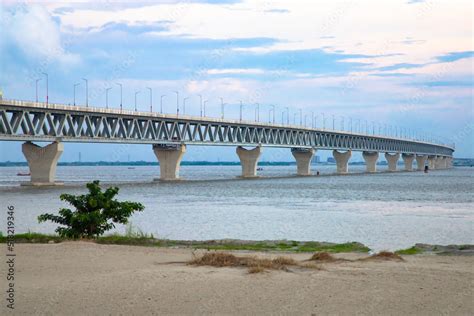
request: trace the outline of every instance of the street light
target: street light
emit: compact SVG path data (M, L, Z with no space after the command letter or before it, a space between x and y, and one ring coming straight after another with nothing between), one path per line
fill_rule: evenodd
M303 121L302 109L300 108L299 110L300 114L300 127L302 125Z
M289 111L289 107L286 107L287 115L287 125L289 125L289 115L290 117ZM283 125L283 122L282 123Z
M350 130L351 134L353 130L352 123L352 117L349 117Z
M243 105L242 100L240 100L240 121L242 121L242 111Z
M183 113L185 116L186 111L185 113L186 107L186 100L190 99L188 98L190 97L185 97L183 100Z
M150 87L146 87L146 89L148 89L150 93L150 113L154 112L153 111L153 107L152 94L152 88Z
M86 107L88 107L88 80L84 78L81 79L85 81L86 89Z
M135 113L137 110L137 96L140 92L141 91L136 91L135 94Z
M222 97L221 99L220 97L221 103L221 119L224 119L224 110L225 104Z
M123 101L122 96L123 96L122 92L123 88L121 83L116 83L120 88L120 109L121 111L123 106L122 101Z
M273 124L275 124L275 105L269 105L272 107L273 115Z
M44 75L46 79L46 106L48 106L49 102L49 93L48 91L49 89L48 84L49 86L48 74L46 72L42 72L43 76Z
M76 88L79 84L80 86L80 83L76 83L75 85L74 83L73 96L73 104L75 107L76 103Z
M165 95L161 95L160 100L160 111L162 115L163 113L163 98L167 96Z
M108 109L108 91L112 89L111 87L107 88L106 88L105 92L106 90L106 109Z
M174 91L176 94L177 100L176 98L177 104L176 103L177 108L177 112L176 110L177 116L179 116L179 93L178 91Z
M200 114L202 118L203 116L203 101L202 96L201 94L197 95L200 97Z
M325 129L325 120L326 122L325 117L325 113L321 113L322 115L322 124L323 122L322 127L324 131Z
M259 103L256 103L255 119L256 122L259 122L259 107L260 107Z
M332 118L332 130L335 130L335 116L333 113Z
M206 104L208 101L209 100L204 100L203 103L203 112L204 118L206 115Z
M344 123L344 116L340 116L341 118L341 130L344 131L344 126L345 128Z
M38 102L38 82L42 80L41 78L37 79L36 80L35 86L36 88L36 102Z

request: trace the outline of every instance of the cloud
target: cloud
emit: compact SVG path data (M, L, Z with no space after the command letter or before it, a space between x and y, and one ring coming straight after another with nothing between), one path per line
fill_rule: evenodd
M62 42L61 35L58 24L46 9L37 5L32 6L16 8L4 11L1 27L4 31L4 38L2 41L2 46L7 46L20 52L28 59L38 61L44 64L49 64L53 62L57 62L63 66L67 66L76 64L81 60L78 55L67 52L66 45Z

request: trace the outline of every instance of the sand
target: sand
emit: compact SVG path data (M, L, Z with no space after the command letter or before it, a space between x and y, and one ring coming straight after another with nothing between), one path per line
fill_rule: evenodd
M294 314L315 315L328 314L351 315L357 314L386 315L414 314L421 315L466 315L474 313L473 283L474 279L474 256L449 256L427 255L405 256L405 262L386 261L376 262L359 261L322 264L322 270L298 269L251 274L244 268L222 268L189 266L181 262L192 259L192 250L131 246L103 245L87 242L67 242L58 244L16 244L15 315L93 315L196 314ZM311 254L284 254L299 260L308 259ZM2 287L5 287L6 264L1 264ZM1 315L6 315L5 299L2 299ZM363 255L345 254L340 256L354 259ZM258 256L276 256L277 254L262 253ZM244 252L233 252L239 255L249 255Z

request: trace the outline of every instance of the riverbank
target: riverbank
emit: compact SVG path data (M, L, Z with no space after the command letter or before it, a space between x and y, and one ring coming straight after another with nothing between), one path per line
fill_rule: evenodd
M39 314L99 315L108 314L267 314L275 313L318 314L468 314L473 310L472 289L474 256L443 256L423 254L403 257L405 261L354 260L367 257L366 253L342 253L334 256L352 260L321 263L317 269L293 269L250 274L245 268L220 268L204 266L191 266L186 263L207 251L187 248L143 247L116 245L106 245L82 241L47 244L19 244L15 245L17 274L16 285L16 315ZM311 253L286 253L285 256L303 262L311 257ZM252 252L256 257L271 258L282 255L274 252ZM248 256L249 252L233 251L238 256ZM5 265L1 265L3 276Z

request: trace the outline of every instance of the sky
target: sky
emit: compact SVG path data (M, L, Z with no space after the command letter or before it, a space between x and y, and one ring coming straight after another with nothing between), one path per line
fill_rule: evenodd
M73 104L73 85L79 83L76 89L76 104L85 104L85 82L82 78L88 79L90 106L105 106L106 92L109 87L109 107L119 107L120 101L119 82L123 85L123 108L134 109L135 91L139 109L149 109L149 86L153 91L153 108L158 111L162 94L164 113L176 113L176 90L181 106L186 96L186 114L200 115L199 93L207 100L207 115L217 117L221 115L221 97L225 103L225 118L239 118L239 101L244 103L244 119L255 119L256 102L260 104L260 120L269 120L270 105L275 105L277 121L281 120L282 112L289 106L291 120L299 121L300 110L306 118L316 114L316 127L322 127L324 114L326 127L332 127L348 129L350 117L355 129L366 124L377 129L386 125L413 130L419 135L433 135L444 143L456 143L455 157L474 157L473 76L473 3L467 0L447 1L436 0L360 1L267 1L197 0L60 2L46 1L2 1L0 7L0 87L6 99L35 100L35 79L42 79L38 84L38 98L45 100L45 81L43 71L49 74L49 102ZM76 161L80 151L83 161L156 160L149 145L66 144L61 161ZM184 160L236 161L237 157L233 147L203 147L189 146ZM0 161L24 161L20 142L0 142ZM292 160L289 149L265 149L262 159L267 161ZM331 154L327 151L318 151L323 159Z

